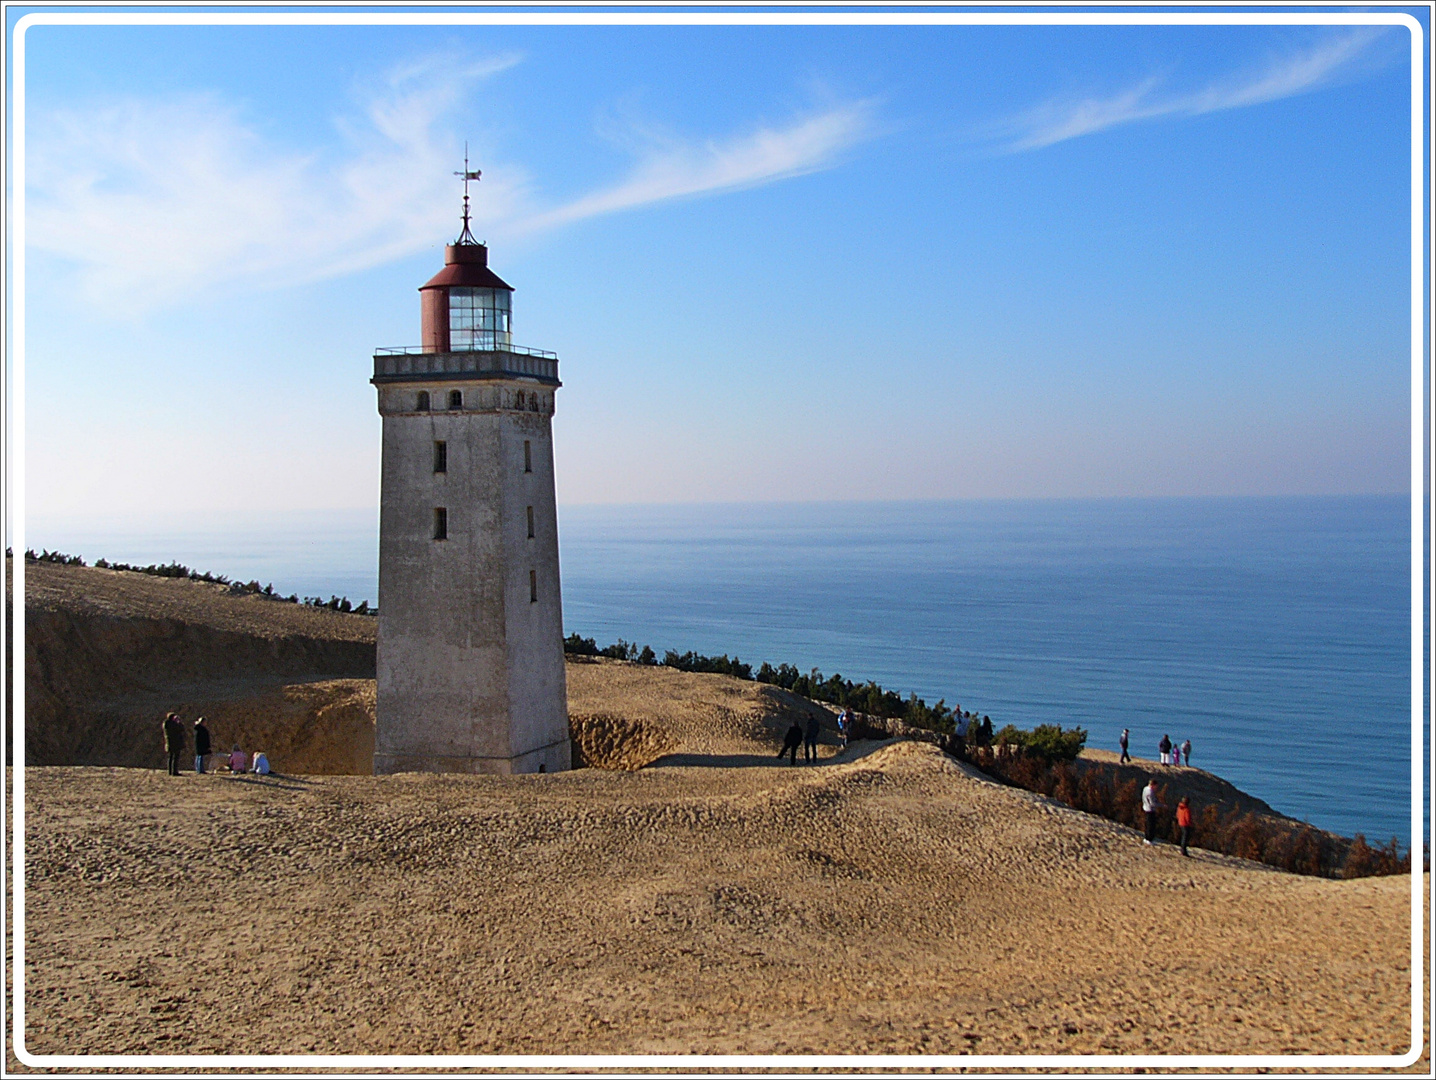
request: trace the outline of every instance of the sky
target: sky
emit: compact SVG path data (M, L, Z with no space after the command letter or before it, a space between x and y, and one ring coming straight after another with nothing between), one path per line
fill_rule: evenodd
M374 348L419 344L419 293L458 231L464 152L484 176L474 189L475 231L514 293L514 341L560 354L555 449L559 504L1410 492L1410 37L1402 27L469 26L389 27L32 26L25 35L26 506L34 517L358 509L377 506L380 424L370 379Z

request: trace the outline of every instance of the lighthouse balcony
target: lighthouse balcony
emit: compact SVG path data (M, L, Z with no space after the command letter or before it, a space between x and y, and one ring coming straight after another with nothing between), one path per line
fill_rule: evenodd
M427 351L421 346L376 349L374 356L374 382L428 380L467 376L485 378L526 377L558 385L558 361L556 353L506 344L490 350L437 352Z

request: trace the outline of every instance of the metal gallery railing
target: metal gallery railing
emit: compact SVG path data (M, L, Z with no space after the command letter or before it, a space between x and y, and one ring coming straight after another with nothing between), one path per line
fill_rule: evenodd
M453 374L458 375L482 373L524 375L557 381L558 356L551 352L509 346L491 350L479 351L439 352L425 351L422 347L376 350L374 357L374 376L379 377L394 377Z

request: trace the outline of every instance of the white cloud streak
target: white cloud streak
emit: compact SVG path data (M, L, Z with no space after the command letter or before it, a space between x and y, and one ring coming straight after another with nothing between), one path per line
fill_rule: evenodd
M1159 79L1149 79L1131 89L1109 97L1048 102L1020 116L1005 127L1009 151L1034 150L1124 124L1170 116L1192 116L1259 104L1315 90L1335 78L1339 72L1357 58L1381 32L1374 29L1363 29L1332 38L1304 52L1279 58L1254 74L1222 80L1195 92L1161 96Z
M450 56L421 61L391 72L355 115L337 121L338 149L285 151L274 146L239 109L214 94L158 101L130 100L90 111L35 117L28 151L28 235L31 247L71 263L82 299L107 314L136 316L220 289L273 288L332 278L414 254L457 231L456 168L461 142L449 120L477 85L520 62L510 54L463 65ZM726 141L691 144L672 141L642 150L626 179L556 207L539 206L524 168L503 162L492 147L474 147L476 160L483 160L482 198L475 200L475 228L529 233L671 198L734 190L826 168L870 132L871 105L846 104Z
M797 120L784 128L763 128L751 134L719 143L711 141L701 146L671 146L648 153L624 181L526 219L516 226L522 230L549 228L590 217L675 198L735 190L816 171L831 166L841 154L871 132L871 104L857 102Z
M75 263L79 288L86 301L112 314L139 314L218 287L287 285L336 276L416 252L453 227L455 142L436 127L472 84L518 63L518 56L502 56L466 65L429 63L394 72L357 120L341 123L339 153L277 151L236 108L213 94L158 101L130 100L89 112L60 113L38 118L28 154L29 238L32 247ZM506 209L514 199L512 188L500 182L486 188L488 206Z

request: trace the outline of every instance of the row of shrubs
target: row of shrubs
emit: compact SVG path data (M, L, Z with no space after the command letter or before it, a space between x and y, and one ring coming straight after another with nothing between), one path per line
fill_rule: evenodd
M100 558L93 563L96 568L138 573L165 578L185 579L228 586L232 593L261 595L274 600L340 612L367 615L377 615L378 609L369 607L367 600L361 600L356 606L346 597L331 596L327 601L317 596L300 598L296 593L286 597L275 592L272 583L261 586L257 579L246 582L235 582L227 576L198 571L175 561L165 564L134 565ZM40 562L83 567L87 565L84 558L46 549L37 554L34 550L26 550L24 556L27 562ZM7 548L6 554L9 558L13 552Z
M719 674L781 687L803 697L873 715L902 720L910 725L945 734L955 733L961 712L959 707L947 708L945 699L932 706L912 693L906 699L872 681L858 683L835 674L825 678L817 667L804 674L795 665L762 663L755 672L750 664L728 655L708 656L692 651L666 650L661 662L651 647L638 645L620 639L612 645L600 648L594 639L572 633L564 641L565 652L575 655L602 656L644 664L668 666L682 671ZM971 720L985 724L990 738L991 720L968 713Z
M1265 815L1210 804L1194 811L1190 843L1207 850L1256 861L1293 873L1336 878L1350 878L1411 873L1412 859L1410 849L1403 855L1397 838L1380 847L1371 846L1360 832L1350 842L1302 823L1290 823ZM1141 804L1142 783L1136 778L1122 778L1104 770L1071 765L1074 757L1051 756L1060 747L1063 756L1074 740L1074 732L1037 737L1037 731L1024 733L1028 741L1007 740L1021 749L1005 754L978 745L965 751L965 758L984 772L1007 783L1051 797L1071 807L1140 830L1145 825ZM1159 836L1174 842L1180 840L1174 814L1176 801L1166 784L1158 782L1157 798L1166 808L1159 817Z

